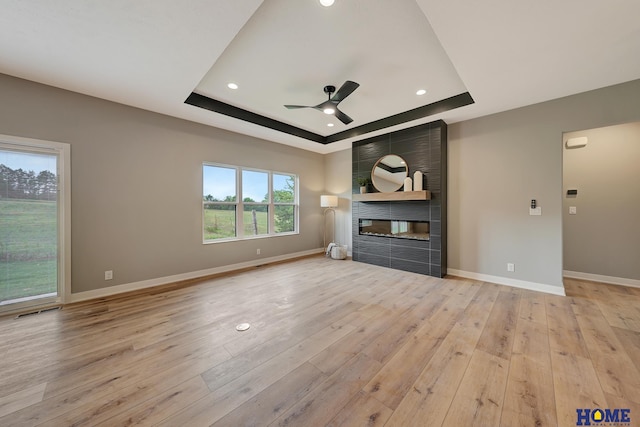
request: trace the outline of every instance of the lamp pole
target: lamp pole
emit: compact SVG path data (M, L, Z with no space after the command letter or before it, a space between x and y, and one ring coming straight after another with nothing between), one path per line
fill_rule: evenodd
M326 252L327 244L326 240L327 228L327 214L330 210L333 214L333 235L332 239L335 238L335 226L336 218L335 209L338 205L338 196L332 195L321 195L321 207L325 208L323 216L324 223L323 224L323 244Z
M325 250L326 250L327 246L326 237L326 228L327 230L326 222L327 212L330 211L333 213L333 237L335 237L335 210L333 207L329 207L324 210L324 225L323 242ZM334 240L332 237L332 241Z

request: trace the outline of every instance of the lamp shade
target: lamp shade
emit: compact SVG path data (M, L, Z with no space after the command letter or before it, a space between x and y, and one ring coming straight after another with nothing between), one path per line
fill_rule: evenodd
M321 207L330 208L334 208L338 206L338 197L334 195L321 195Z

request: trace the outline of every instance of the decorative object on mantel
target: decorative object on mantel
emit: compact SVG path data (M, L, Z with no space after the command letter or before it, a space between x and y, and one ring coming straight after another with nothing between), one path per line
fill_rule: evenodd
M381 192L394 192L400 190L404 183L404 178L408 176L408 170L406 161L398 155L391 154L381 157L374 165L371 172L371 177L374 188Z
M371 179L369 178L358 178L358 182L360 187L360 193L363 194L367 193L368 185L371 184Z
M404 180L404 186L403 184L404 190L404 192L408 192L412 191L412 180L410 177L406 177Z
M414 173L413 186L414 184L413 190L416 191L422 191L423 189L423 175L421 171L416 171Z

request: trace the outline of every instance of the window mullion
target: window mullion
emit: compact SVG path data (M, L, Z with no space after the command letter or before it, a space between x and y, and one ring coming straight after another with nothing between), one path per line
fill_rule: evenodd
M275 235L275 212L273 192L273 173L269 171L268 178L268 223L269 221L268 227L269 227L268 231L269 235Z
M238 238L244 238L244 209L242 189L242 168L236 167L236 222L237 228L236 233Z

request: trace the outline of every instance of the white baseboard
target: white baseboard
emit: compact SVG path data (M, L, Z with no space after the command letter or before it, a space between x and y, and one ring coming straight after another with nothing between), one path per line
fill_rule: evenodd
M177 282L224 273L276 262L322 253L323 248L316 249L267 258L262 258L246 262L234 264L186 273L118 285L94 290L70 294L65 300L65 303L72 303L111 296L122 293L134 291Z
M631 279L586 273L564 270L562 275L567 278L586 280L605 283L610 284L626 286L640 288L640 280Z
M446 273L449 275L481 281L489 282L497 284L552 294L556 295L565 296L564 287L526 281L498 276L495 276L478 273L459 270L448 268Z

